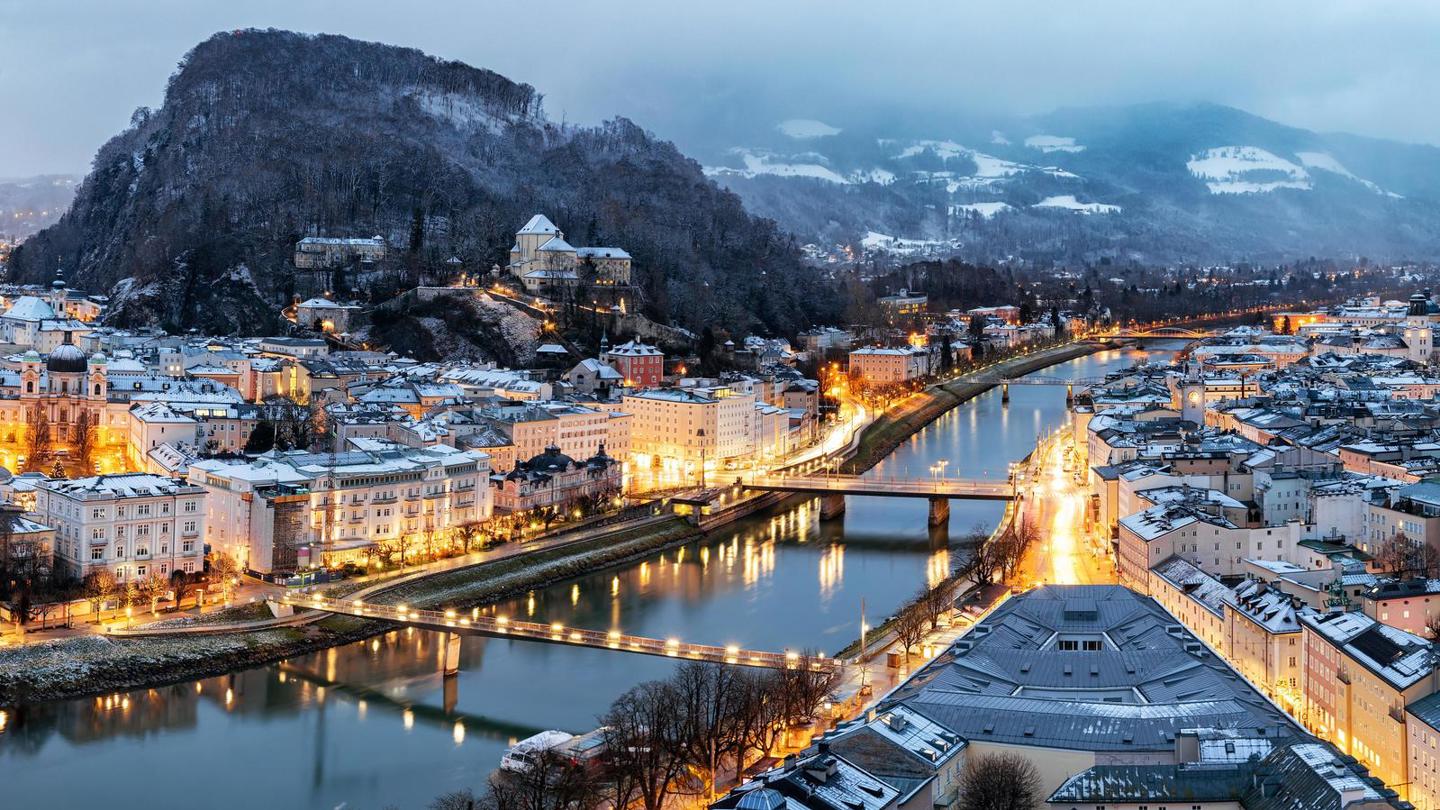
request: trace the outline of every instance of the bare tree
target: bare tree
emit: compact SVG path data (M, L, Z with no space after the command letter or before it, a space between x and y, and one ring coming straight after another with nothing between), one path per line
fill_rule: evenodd
M277 449L286 450L292 449L309 450L316 437L317 415L314 409L300 403L292 397L278 396L266 400L266 412L275 429L275 445Z
M93 457L94 447L94 434L90 412L86 409L81 408L72 429L73 444L76 460L84 475L90 475L94 469Z
M589 810L600 805L605 795L597 776L556 751L548 750L536 755L536 761L526 772L496 773L489 779L489 790L482 803L486 807L495 810Z
M684 781L690 764L684 754L687 747L684 720L676 709L676 690L671 684L663 682L646 682L630 690L616 700L602 720L611 779L615 787L615 807L627 807L638 801L645 810L662 810L670 797L685 792Z
M707 775L708 796L713 800L719 767L725 754L737 749L742 712L751 707L745 692L746 685L736 666L689 662L680 666L672 679L680 702L676 710L683 713L686 731L688 758Z
M240 571L240 566L233 556L223 551L216 551L211 553L209 570L211 582L215 582L220 584L224 593L228 596L233 586L233 581Z
M137 584L141 597L148 600L150 604L150 614L156 615L158 603L168 589L168 579L156 570L151 572Z
M83 585L83 594L96 618L97 624L101 619L101 613L104 604L114 597L118 589L118 584L113 574L107 569L97 569L86 576Z
M916 609L915 603L910 603L903 607L896 615L891 625L894 634L901 647L905 663L908 666L911 649L926 636L926 618L923 611Z
M40 461L48 452L50 445L50 427L48 415L44 402L38 401L30 407L28 422L28 447L27 470L39 470Z
M1038 769L1025 757L1013 753L974 755L967 762L961 777L960 796L957 806L958 810L1036 810L1044 800L1043 783Z
M456 526L453 532L462 545L462 553L470 553L472 543L484 537L484 524L478 521L467 521Z
M469 788L440 795L429 803L427 810L476 810L480 808L493 807L493 802L490 797L477 797Z

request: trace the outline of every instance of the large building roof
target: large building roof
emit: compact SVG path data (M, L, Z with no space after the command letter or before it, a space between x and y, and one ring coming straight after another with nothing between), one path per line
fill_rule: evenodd
M56 319L58 316L52 306L44 300L35 296L22 296L17 298L11 308L4 313L3 317L14 320L29 321L42 321Z
M889 699L920 711L969 740L1088 751L1172 751L1177 732L1206 726L1295 731L1289 720L1152 600L1120 586L1047 586L1009 600L902 687Z

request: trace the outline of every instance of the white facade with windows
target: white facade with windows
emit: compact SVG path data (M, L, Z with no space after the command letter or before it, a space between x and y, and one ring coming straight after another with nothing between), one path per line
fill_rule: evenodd
M214 550L230 554L244 568L264 574L349 562L380 542L424 543L428 533L446 533L459 525L487 520L493 509L488 455L477 451L463 451L441 444L414 449L380 439L353 439L354 450L338 453L270 452L251 462L206 460L189 465L188 479L209 493L209 542ZM287 502L296 497L302 501L303 525L283 525L283 510L259 507Z
M109 570L121 583L157 575L168 577L178 570L193 574L203 571L205 524L205 490L177 479L140 472L72 479L48 480L38 484L35 511L40 520L56 529L55 554L57 572L80 579L97 570Z

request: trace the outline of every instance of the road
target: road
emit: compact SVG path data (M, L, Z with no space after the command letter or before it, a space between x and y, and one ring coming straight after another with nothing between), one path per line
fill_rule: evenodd
M1046 442L1035 478L1031 481L1027 520L1040 528L1040 540L1028 556L1020 574L1024 584L1114 584L1116 580L1113 564L1107 557L1094 552L1085 539L1084 516L1087 492L1064 467L1066 446L1062 441Z

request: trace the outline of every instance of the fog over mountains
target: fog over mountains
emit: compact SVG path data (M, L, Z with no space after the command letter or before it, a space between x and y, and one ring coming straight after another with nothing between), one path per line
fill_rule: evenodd
M938 242L937 249L987 261L1009 257L1079 261L1108 257L1146 262L1272 260L1318 255L1440 259L1440 148L1292 128L1218 104L1156 104L1066 109L1035 117L915 116L896 111L768 120L736 118L679 142L705 164L707 175L739 194L751 211L774 219L801 239L827 244L884 244L882 236Z

